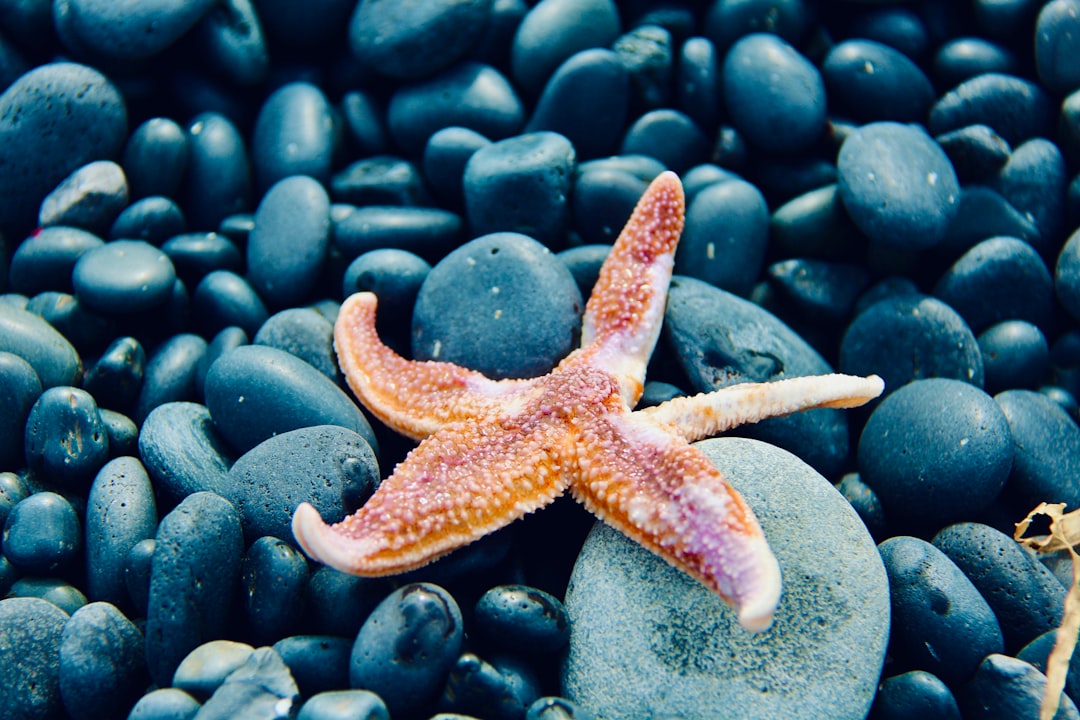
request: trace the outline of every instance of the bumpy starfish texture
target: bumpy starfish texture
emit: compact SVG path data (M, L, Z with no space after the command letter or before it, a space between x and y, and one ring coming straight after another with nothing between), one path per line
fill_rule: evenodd
M567 489L595 515L711 588L736 610L740 624L755 632L769 627L781 593L780 569L750 508L701 452L688 443L735 426L814 407L856 407L878 396L884 387L880 378L830 375L739 385L633 412L642 392L646 368L660 331L676 245L682 230L685 200L676 174L661 174L647 189L604 263L584 315L581 345L545 377L497 381L448 362L410 362L381 343L375 329L376 297L369 293L354 294L342 305L335 328L335 346L346 379L359 401L388 426L421 442L355 514L329 527L310 504L299 505L293 518L293 533L309 556L344 572L367 577L400 573L428 563L552 502Z

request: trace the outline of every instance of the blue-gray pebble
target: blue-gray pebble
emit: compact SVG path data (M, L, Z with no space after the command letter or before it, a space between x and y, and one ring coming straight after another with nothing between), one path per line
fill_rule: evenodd
M281 658L272 648L264 647L255 650L242 665L232 672L199 711L199 716L207 720L229 720L240 717L256 720L288 720L294 716L300 704L299 692L295 682Z
M203 278L211 272L221 270L240 272L243 267L243 258L235 243L224 235L214 232L172 234L161 246L161 249L172 261L178 277L189 287L194 289Z
M216 639L203 643L189 652L178 665L172 678L172 687L179 689L202 701L210 697L221 685L231 673L240 667L249 659L255 648L249 644L232 640Z
M1073 60L1080 54L1080 3L1075 0L1053 0L1044 5L1039 13L1035 30L1035 56L1036 70L1041 83L1054 94L1063 95L1080 87L1080 71Z
M385 580L378 578L364 578L343 573L328 566L321 566L311 574L308 585L308 599L312 609L313 631L328 635L354 638L363 623L372 611L393 587ZM347 683L339 687L348 687Z
M173 198L180 186L188 161L188 139L184 130L173 120L162 116L144 121L132 132L124 149L121 163L127 177L132 197L139 198L156 195Z
M540 696L539 681L535 673L523 659L510 655L494 656L486 660L469 651L459 657L450 671L444 690L436 707L441 711L455 713L465 717L483 716L496 720L517 720L523 716L527 708Z
M340 690L320 693L310 696L300 709L297 720L390 720L390 716L385 704L377 694L364 690Z
M117 216L128 204L128 186L122 168L112 160L99 160L80 167L65 179L42 200L37 223L41 226L63 225L85 229L102 234L108 230Z
M251 144L253 169L257 185L264 190L289 176L306 175L324 184L330 179L335 146L335 120L332 107L320 88L307 82L293 82L276 90L263 102L255 123Z
M115 219L108 231L108 239L140 239L160 246L170 238L186 231L186 220L180 208L172 199L159 195L142 198L128 205Z
M933 717L942 720L961 720L960 711L955 698L948 686L937 676L922 670L914 670L886 678L882 682L874 704L871 717L875 720L914 720L925 717Z
M935 138L951 161L961 183L988 182L1007 162L1011 153L1009 145L988 126L977 124L958 129L941 135Z
M0 706L9 717L30 720L45 720L59 716L63 712L59 682L59 654L63 629L69 615L50 602L37 598L9 598L0 601L0 625L6 638L0 645L0 665L10 669L18 668L0 687Z
M207 338L233 325L239 327L250 337L254 336L259 328L269 317L265 303L247 280L236 273L226 270L216 270L207 274L196 286L192 296L192 312L196 325Z
M8 352L21 357L30 364L37 374L43 388L74 385L82 372L82 362L76 350L67 339L41 317L31 312L9 304L0 304L0 351Z
M71 273L77 261L83 254L104 244L99 236L78 228L52 227L43 228L21 242L12 257L9 271L11 290L28 295L34 295L48 290L70 292L72 288Z
M1062 248L1057 260L1054 273L1056 296L1065 310L1074 318L1080 318L1080 229L1077 229L1068 239Z
M340 637L329 635L296 635L283 638L272 646L287 664L303 695L309 698L322 693L337 691L347 691L349 684L349 659L353 642L351 638ZM365 693L368 691L351 691Z
M161 405L152 411L143 422L139 440L139 454L157 490L170 502L178 502L190 494L201 491L223 492L228 485L228 472L233 460L232 453L219 434L206 407L200 404L187 402L175 402Z
M1066 190L1069 180L1065 160L1059 147L1045 138L1033 138L1017 146L1010 155L1008 160L990 184L1018 211L1033 222L1038 231L1038 239L1031 242L1044 255L1051 256L1059 249L1060 237L1065 228L1066 200Z
M108 438L96 402L90 394L79 388L60 386L44 391L32 407L27 420L24 437L27 464L44 480L69 486L77 486L89 482L108 459Z
M906 122L923 122L935 96L932 85L919 66L898 50L872 40L852 39L840 43L833 47L825 58L821 70L832 111L859 122L887 121Z
M993 720L1008 718L1021 718L1034 720L1040 716L1040 705L1046 692L1047 678L1029 663L1004 654L993 654L986 657L980 665L978 671L961 696L961 705L964 718L975 720ZM1057 720L1077 720L1080 715L1070 696L1062 695L1058 711L1052 716Z
M119 316L149 311L164 305L172 296L176 275L172 262L159 248L141 240L116 240L87 252L80 257L73 269L72 280L76 296L87 308L107 316Z
M292 308L281 311L270 317L259 329L252 341L256 345L264 345L288 352L310 364L331 379L337 379L338 371L336 357L333 347L333 325L321 314L310 308Z
M82 530L78 515L68 500L59 494L45 491L32 494L15 505L8 514L3 527L1 546L5 557L16 568L29 575L48 575L70 567L82 549Z
M1011 75L989 72L974 77L958 85L940 97L931 108L927 126L931 134L935 136L973 124L986 124L1011 145L1015 146L1032 137L1052 135L1053 104L1045 90L1033 82Z
M6 409L0 415L0 468L14 468L21 467L25 456L23 436L26 421L32 408L42 391L42 385L33 367L20 356L8 352L0 351L0 406Z
M196 397L195 377L199 363L207 352L207 342L197 334L181 333L171 337L156 348L147 362L143 379L133 412L134 418L141 423L156 407L169 402L195 401Z
M1022 505L1016 508L1021 514L1033 508L1040 502L1064 502L1071 510L1080 507L1080 487L1076 481L1080 468L1080 429L1064 409L1041 393L1020 389L1001 392L994 398L1008 422L1015 450L1012 468L1008 483L1009 492L1014 494Z
M159 688L151 691L138 700L128 716L128 720L193 720L200 707L200 703L184 691L173 688Z
M441 257L459 245L463 223L461 217L456 213L434 207L403 207L388 205L370 205L361 207L348 207L337 217L333 219L332 240L335 247L346 258L354 258L363 253L386 248L405 250L430 258Z
M252 181L249 156L243 137L233 122L224 115L214 112L205 112L194 117L186 127L188 142L188 159L180 194L191 230L214 230L225 217L249 210Z
M61 639L59 657L59 687L65 709L72 720L97 720L110 717L120 717L129 710L146 686L148 679L143 650L143 636L139 629L113 605L106 602L96 602L83 606L74 612L64 627Z
M296 630L305 611L305 595L308 585L309 573L308 562L296 548L283 540L265 535L250 545L241 563L241 583L244 590L245 608L253 642L264 645L289 635Z
M565 608L557 598L540 589L523 585L499 585L485 592L477 602L474 614L474 620L477 630L485 639L506 651L519 653L552 652L562 649L568 641L570 629L568 617Z
M879 550L889 577L892 631L891 652L899 659L913 667L933 673L951 685L969 680L986 654L1002 651L1004 641L997 619L990 607L972 583L950 558L928 542L912 536L895 536L882 543Z
M464 207L463 183L464 168L470 156L479 149L491 143L489 139L479 133L464 127L451 126L442 128L431 135L424 148L422 164L425 178L432 191L447 207L458 210Z
M161 52L188 31L213 5L212 0L197 0L193 3L176 0L162 0L130 8L122 8L112 3L99 0L68 0L71 16L71 30L77 38L80 45L98 55L119 60L141 60Z
M451 361L477 370L493 378L534 377L546 373L578 345L583 301L572 276L558 258L533 239L514 233L496 233L475 239L447 256L429 273L419 291L413 316L413 355L418 359Z
M993 394L1003 390L1018 388L1034 388L1042 385L1047 378L1050 363L1049 348L1046 338L1037 326L1023 320L1008 320L993 325L979 335L977 339L983 359L987 392Z

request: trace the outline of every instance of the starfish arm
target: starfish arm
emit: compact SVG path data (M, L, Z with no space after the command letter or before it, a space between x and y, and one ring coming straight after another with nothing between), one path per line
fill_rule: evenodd
M583 322L580 357L618 377L622 398L632 408L642 392L646 366L656 343L662 322L665 302L673 266L675 249L683 227L685 202L681 183L673 172L664 172L653 181L637 204L604 263L586 307Z
M491 380L480 373L448 362L413 361L404 359L380 341L375 325L376 297L373 293L356 293L341 305L334 331L335 349L346 380L360 402L381 421L395 430L414 439L422 439L453 423L472 417L482 416L513 405L515 393L532 385L532 380Z
M589 427L577 459L579 470L571 489L575 497L600 518L710 588L736 610L740 624L751 632L769 628L781 591L780 569L750 508L702 453L666 428L637 413L623 413Z
M885 387L879 376L862 377L839 374L801 377L763 383L744 383L689 397L675 398L656 406L643 409L637 412L668 427L688 442L710 437L733 427L814 408L850 408L860 406L879 396Z
M454 424L428 438L413 450L358 511L333 526L326 525L311 504L300 504L293 517L293 533L304 551L314 559L348 574L367 576L395 574L417 568L482 537L547 504L563 493L569 483L557 458L561 447L568 441L568 435L549 419L503 420Z

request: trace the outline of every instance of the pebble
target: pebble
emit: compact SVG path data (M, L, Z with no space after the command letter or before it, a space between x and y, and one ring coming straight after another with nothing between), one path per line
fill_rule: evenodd
M191 230L212 230L226 217L249 209L252 182L250 160L244 140L234 123L224 115L214 112L205 112L194 117L186 127L188 160L180 193Z
M673 72L672 33L662 25L649 22L649 18L640 18L638 26L623 34L611 46L629 75L631 95L631 107L650 111L670 105ZM644 117L652 113L646 112Z
M664 321L666 341L674 352L679 368L685 373L694 392L706 392L742 382L754 382L832 372L827 362L801 338L774 316L750 302L695 279L679 277L671 283ZM765 421L739 429L741 434L778 445L798 456L825 476L838 475L849 453L847 417L841 412L830 409L818 409Z
M1031 242L1043 254L1052 255L1059 249L1060 237L1064 228L1066 187L1069 181L1064 158L1056 145L1042 138L1034 138L1015 147L1008 160L991 183L1011 205L1033 222L1039 232L1037 242Z
M793 308L798 316L813 323L841 322L848 319L854 310L857 299L870 282L869 272L859 265L807 259L794 259L775 263L767 268L766 277L770 285L783 300Z
M1035 59L1036 69L1040 82L1051 92L1057 95L1064 95L1080 87L1080 72L1073 61L1080 51L1080 4L1075 0L1053 0L1044 5L1039 12L1035 30Z
M698 279L740 296L748 296L755 279L760 275L769 238L769 213L765 198L755 186L742 180L730 180L709 185L696 194L687 209L684 232L676 256L675 273Z
M930 672L951 685L957 685L971 679L985 655L1003 651L1003 635L997 619L987 602L958 566L934 545L913 536L894 536L882 543L879 550L889 578L893 642L889 647L897 659L917 669Z
M1011 319L1025 320L1041 328L1048 327L1053 306L1053 279L1038 253L1031 245L1013 237L993 237L981 242L962 255L940 278L934 287L933 294L958 312L975 332L979 333L999 321Z
M64 626L59 647L59 689L65 710L73 720L96 720L100 718L119 717L131 708L145 688L148 679L143 650L143 637L138 628L113 605L106 602L95 602L77 609Z
M80 45L96 55L118 60L141 60L155 55L174 43L208 12L213 3L208 0L199 0L190 3L173 0L164 0L129 9L123 9L109 2L100 0L66 0L70 10L70 29Z
M451 669L438 705L441 710L476 716L490 717L494 720L514 720L522 717L527 709L540 695L539 684L535 675L523 661L508 657L493 658L489 662L472 653L466 652L459 657Z
M319 425L338 425L358 433L377 453L377 444L373 431L360 410L346 394L331 380L307 363L286 352L269 347L252 345L239 347L221 356L209 369L205 383L206 404L214 421L215 428L234 450L241 455L273 436L301 428Z
M556 133L545 131L518 136L489 145L476 151L466 165L463 182L468 227L474 236L504 231L524 233L552 249L559 249L569 220L568 198L576 158L574 148L566 138ZM506 197L515 197L512 205L505 202Z
M723 64L721 87L722 96L733 125L751 145L772 153L796 153L807 149L825 132L826 102L825 86L820 71L790 44L774 34L753 33L738 39L730 48Z
M86 605L88 601L84 594L72 585L60 579L47 577L21 577L12 584L7 597L23 597L44 599L69 615Z
M37 374L43 388L74 385L82 372L82 362L80 356L68 340L42 318L36 314L9 304L0 304L0 351L14 354L28 362Z
M44 576L57 571L70 569L81 552L83 543L81 526L78 515L70 502L62 496L53 492L37 492L20 501L10 510L4 523L1 544L5 558L17 569L27 574Z
M1057 629L1042 634L1023 647L1016 655L1017 659L1030 663L1041 672L1045 673L1048 657L1056 642L1057 636ZM1065 680L1065 691L1070 697L1074 697L1080 689L1080 657L1074 653L1068 662L1068 669Z
M26 305L26 310L39 315L69 340L81 355L94 355L104 348L109 338L116 334L116 324L111 319L103 317L89 310L75 297L67 293L46 292L33 296Z
M195 30L206 54L206 63L211 72L241 86L257 85L265 80L269 73L269 56L259 17L251 0L230 0L222 6L223 12L210 12Z
M330 199L324 187L311 177L301 175L288 177L276 183L266 193L255 212L255 224L246 245L247 279L267 305L273 307L286 307L297 303L308 296L315 288L326 259L330 234Z
M580 337L580 317L585 304L569 271L547 248L529 237L514 233L496 233L480 237L455 250L431 270L420 288L413 313L412 352L416 359L454 362L479 371L492 378L522 378L539 376L551 370L562 358L578 346Z
M76 297L89 309L107 316L119 316L150 311L161 307L171 298L176 277L175 269L165 252L144 241L134 240L116 240L90 250L79 257L72 272L72 280Z
M1040 502L1065 502L1070 509L1080 507L1080 489L1075 481L1080 468L1080 429L1064 409L1040 393L1028 390L1014 389L1000 393L994 398L1008 421L1015 451L1008 487L1010 493L1017 497L1019 504L1016 509L1019 514L1026 513Z
M987 72L964 81L940 97L931 108L927 126L931 135L935 136L973 124L986 124L1013 147L1033 137L1047 136L1053 117L1053 105L1045 90L1034 83L1015 76L991 72Z
M960 189L955 172L944 151L922 130L892 122L878 122L860 127L847 137L840 149L837 164L840 197L853 222L873 241L892 247L911 250L920 250L935 246L943 240L958 209Z
M1061 305L1072 318L1080 320L1080 226L1068 239L1062 248L1057 260L1054 273L1056 296Z
M259 328L268 318L268 312L262 299L249 282L238 274L227 270L216 270L209 273L200 280L192 295L191 308L195 323L204 336L212 336L231 326L240 327L249 337L254 336Z
M224 235L214 232L172 234L169 239L162 243L161 250L168 256L174 267L177 275L188 287L195 288L208 273L220 270L238 273L243 271L243 257L236 244Z
M689 37L680 46L676 66L675 92L677 108L687 114L698 126L707 131L713 130L716 126L721 113L719 98L714 90L719 84L719 61L716 47L707 37Z
M151 691L138 700L128 716L128 720L193 720L200 708L200 704L188 694L180 690L172 688L160 688Z
M199 711L199 715L208 720L228 720L239 717L249 718L253 720L290 720L295 716L300 700L298 689L285 664L272 648L264 647L255 650L242 665L230 674Z
M849 218L839 198L837 184L831 183L825 186L809 191L792 199L773 210L770 220L770 241L787 257L808 257L849 261L859 242L859 232Z
M207 343L201 336L189 333L180 333L173 336L159 345L151 355L146 365L143 379L133 412L134 418L141 423L155 408L168 402L183 402L195 400L195 377L198 365L207 352Z
M260 644L265 644L290 635L296 628L305 611L305 592L307 588L309 575L308 563L300 552L283 540L265 535L251 544L241 563L241 583L245 590L245 607L253 641Z
M123 97L106 77L90 66L67 62L57 62L36 67L20 77L0 95L0 165L6 169L0 180L0 224L28 226L36 219L36 211L45 195L74 170L92 161L115 156L121 150L127 131L127 113Z
M221 637L229 626L232 613L231 604L239 587L239 570L243 541L238 515L230 503L214 493L198 492L187 497L161 520L156 537L145 631L145 652L152 680L161 687L169 684L178 665L190 651L204 642Z
M889 626L888 582L875 546L854 511L826 480L791 454L758 441L722 437L697 444L753 508L780 563L786 586L773 627L768 632L753 635L738 626L734 614L708 589L605 525L597 524L580 554L565 597L571 628L569 652L562 671L562 689L567 698L594 716L610 719L665 716L722 717L736 706L744 717L804 717L863 718L870 708L883 661ZM768 478L785 478L779 485Z
M935 139L945 152L953 166L958 178L961 183L990 181L1008 161L1011 153L1009 145L988 126L978 124L968 126L940 135Z
M131 418L121 413L103 408L99 408L100 415L109 439L110 455L117 457L137 454L139 429Z
M821 71L830 104L836 112L861 123L878 121L917 122L924 119L934 99L934 92L929 80L919 66L898 50L871 40L854 39L842 42L833 47L823 61Z
M144 420L139 437L139 454L155 488L169 503L176 503L195 492L206 491L221 493L229 486L228 472L233 460L233 454L220 435L205 406L189 402L173 402L159 405Z
M368 616L394 587L381 578L364 578L346 574L322 565L311 574L308 585L308 601L313 610L314 632L333 636L354 638ZM348 686L347 682L337 687L343 688Z
M409 160L390 155L381 155L355 161L332 177L330 184L330 194L335 202L357 205L391 205L412 206L427 205L429 200L423 179L416 164Z
M25 450L28 466L43 479L71 487L78 487L89 482L108 459L109 448L107 435L95 400L89 393L78 388L62 386L48 389L40 395L30 410L25 429Z
M1030 219L1025 217L994 190L980 185L971 185L961 189L959 208L941 248L953 255L965 252L984 240L996 237L1014 237L1033 244L1041 242L1038 230Z
M201 701L208 699L225 681L230 674L245 664L255 650L251 644L230 640L213 640L197 646L183 658L173 674L171 686L185 692Z
M186 231L186 220L181 209L174 201L167 197L156 195L137 200L126 207L115 219L108 231L108 238L112 240L119 239L131 239L144 240L158 246L162 245L170 238Z
M24 479L19 475L13 472L0 472L0 525L5 521L12 508L29 495L30 491Z
M228 486L224 494L237 508L248 541L267 535L291 542L292 512L303 501L313 504L327 522L336 523L359 508L378 486L381 477L377 460L368 442L353 430L335 425L315 425L277 434L260 443L237 459L228 473Z
M329 378L336 380L338 376L337 363L333 348L333 325L322 315L310 308L291 308L272 315L260 328L253 339L252 344L272 347L289 353L303 360L317 369Z
M122 168L114 162L106 160L92 162L77 169L45 197L40 206L38 221L39 226L53 226L60 225L86 229L100 234L105 233L119 214L128 203L128 186Z
M71 273L78 259L87 252L102 246L104 242L97 235L77 228L61 227L47 227L35 232L19 244L11 258L10 273L11 290L32 296L45 291L71 292L72 288Z
M124 148L121 162L133 198L142 198L155 195L175 198L188 164L188 138L183 128L174 121L165 117L149 118L133 130Z
M23 440L25 424L34 404L42 392L42 385L33 367L22 358L9 352L0 351L0 407L6 409L0 415L0 468L14 468L22 466L25 457Z
M464 127L450 126L438 130L431 135L424 148L422 163L423 173L435 196L453 210L461 210L464 206L463 181L464 170L468 160L474 152L490 144L490 140L479 133ZM538 115L534 112L534 120ZM614 143L614 138L608 142Z
M643 178L630 170L614 168L587 162L580 165L571 193L571 220L572 228L585 244L601 244L610 248L628 219L651 178ZM572 252L577 249L572 247L562 252Z
M124 583L136 616L145 617L147 611L153 555L156 544L155 538L148 538L135 543L129 551L125 559L124 574Z
M1034 388L1042 384L1047 377L1050 363L1049 348L1045 337L1038 327L1023 320L1008 320L993 325L979 335L977 339L983 359L986 389L990 394L1013 388Z
M627 130L620 147L620 154L649 156L657 159L667 167L681 173L693 165L703 156L707 154L710 142L704 133L689 116L677 110L664 108L651 111L639 117Z
M1039 718L1039 707L1046 690L1046 677L1029 663L1003 654L991 654L984 659L962 698L963 717L978 720L991 720L995 718ZM1061 697L1059 710L1052 716L1058 720L1074 720L1080 717L1080 713L1071 699L1066 695Z
M1001 491L1008 477L1014 456L1013 441L1006 418L992 398L978 388L956 379L931 378L914 381L896 390L876 407L863 430L857 447L860 478L878 494L891 523L908 528L936 528L958 520L974 517L989 506Z
M293 82L278 88L263 102L256 120L251 140L251 153L254 176L257 186L265 190L288 177L299 175L307 176L325 185L330 180L337 132L333 110L327 98L319 88L307 82Z
M426 207L402 207L387 205L371 205L360 207L351 207L332 222L332 246L346 258L353 259L365 253L388 248L408 251L426 257L440 257L460 245L463 221L459 214L442 209Z
M1009 536L989 526L973 522L965 522L945 527L936 534L931 542L957 565L978 589L998 618L1004 638L1006 652L1016 652L1038 635L1060 625L1065 589L1052 573L1029 551L1021 547Z
M390 720L390 716L385 704L377 694L364 690L341 690L321 693L309 697L301 708L296 720Z
M566 610L557 598L537 588L520 585L500 585L486 591L477 602L473 621L478 632L486 640L506 652L542 653L555 652L565 647L569 637L570 628Z
M273 648L289 668L303 696L311 699L318 695L338 692L377 696L367 691L349 689L349 659L353 643L351 639L328 635L297 635L283 638L274 644Z
M939 87L954 88L964 82L984 74L1010 75L1016 72L1018 63L1013 52L1000 44L978 37L959 37L943 42L934 55L932 69L932 75Z
M755 0L744 2L726 0L711 5L705 17L704 26L705 35L715 44L719 52L726 52L733 42L744 35L767 28L788 42L796 44L802 41L810 27L811 13L804 3L787 1L778 3Z
M960 711L955 698L949 687L933 674L920 670L914 670L890 677L883 680L874 704L871 716L876 720L905 720L922 717L933 717L942 720L961 720Z
M3 631L3 641L0 645L0 665L6 668L18 668L18 672L11 672L4 683L0 684L0 705L8 717L41 720L58 716L63 711L59 678L59 658L63 629L69 616L53 604L37 598L9 598L0 601L0 627Z
M537 699L526 711L525 720L592 720L592 716L575 703L562 697L552 696L546 696Z

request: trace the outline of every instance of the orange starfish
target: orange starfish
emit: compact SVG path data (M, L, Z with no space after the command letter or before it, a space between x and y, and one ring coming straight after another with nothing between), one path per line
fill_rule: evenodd
M367 576L391 575L419 567L545 506L567 489L595 515L710 587L734 608L743 627L756 631L769 627L781 593L780 569L751 510L702 453L688 443L735 426L814 407L857 407L882 393L880 378L831 375L738 385L632 412L641 395L647 363L659 335L676 246L682 230L685 200L676 174L667 171L651 183L606 259L585 310L581 345L545 377L496 381L452 363L408 361L380 342L375 327L375 295L356 293L343 303L335 328L336 350L348 383L363 405L390 427L421 442L356 513L333 526L326 525L311 504L300 504L293 518L293 533L308 555L345 573Z

